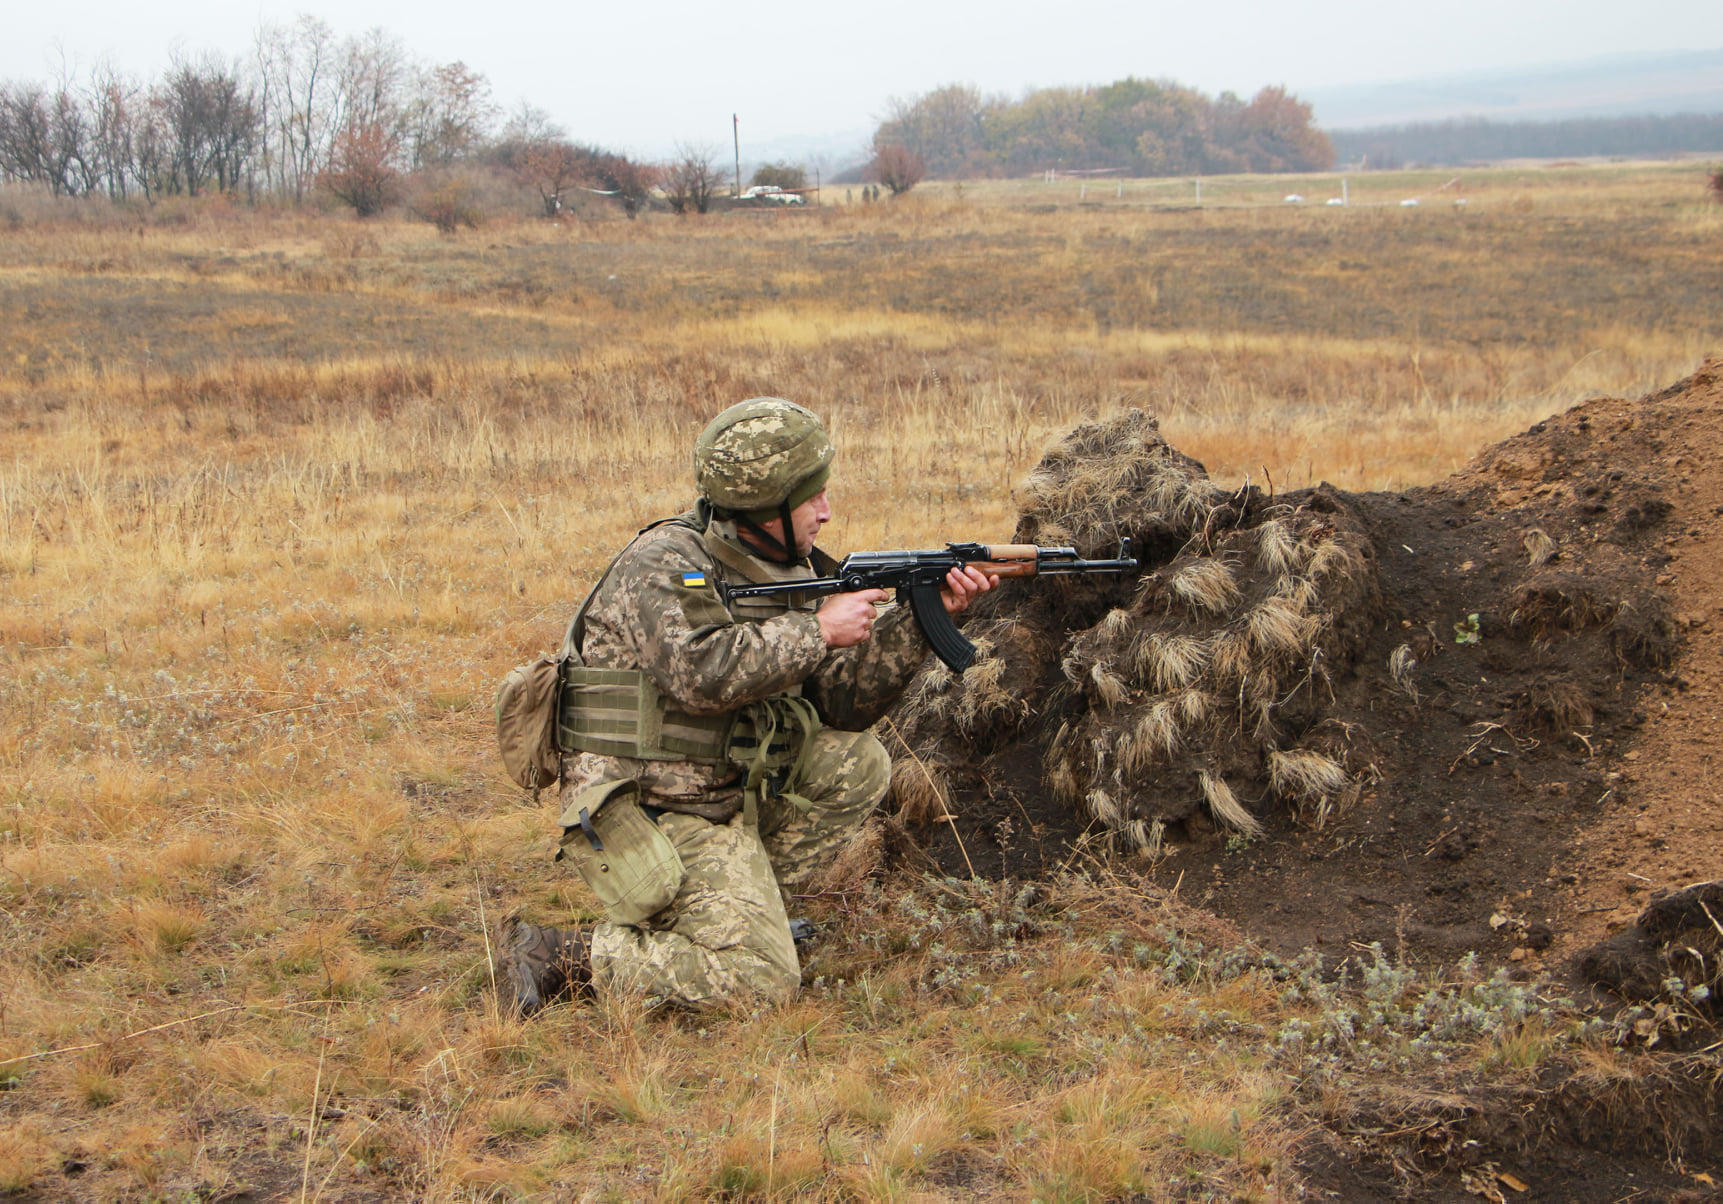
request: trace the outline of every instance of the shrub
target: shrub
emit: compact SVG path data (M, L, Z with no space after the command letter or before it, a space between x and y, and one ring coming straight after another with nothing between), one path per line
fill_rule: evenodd
M778 187L786 191L799 191L807 187L806 172L804 168L784 163L766 163L756 169L751 178L750 183L755 186L769 185Z
M923 179L926 172L925 163L921 156L898 144L889 144L878 149L873 162L873 173L879 181L895 195L906 192Z
M424 181L416 189L411 208L415 216L434 225L442 234L451 235L461 228L477 228L483 219L483 212L474 180L464 173L440 174Z

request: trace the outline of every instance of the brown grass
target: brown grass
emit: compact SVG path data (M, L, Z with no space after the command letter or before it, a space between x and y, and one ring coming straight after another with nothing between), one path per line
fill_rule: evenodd
M752 393L790 395L828 416L840 447L832 547L899 547L1008 536L1029 490L1018 484L1050 438L1080 421L1144 405L1221 486L1395 488L1441 477L1484 445L1593 392L1633 393L1673 380L1715 347L1723 267L1679 174L1601 172L1573 196L1500 172L1467 177L1468 209L1293 211L1265 202L1285 181L1214 182L1204 210L1179 209L1174 185L1131 182L1117 201L1089 206L1015 182L774 220L501 225L443 240L420 227L178 206L172 220L105 226L44 205L0 244L0 601L0 1081L8 1088L0 1189L115 1198L281 1194L424 1197L976 1194L1099 1197L1288 1192L1297 1178L1279 1071L1255 1053L1214 1060L1212 1033L1184 1015L1226 1009L1216 984L1173 982L1131 952L1166 945L1156 906L1127 891L1021 917L1009 900L869 877L871 846L808 905L827 927L802 1003L754 1017L678 1018L563 1006L524 1026L498 1017L488 996L481 923L517 906L546 919L589 917L593 903L548 862L555 817L502 779L488 736L491 690L506 668L556 642L573 603L627 532L688 502L687 445L711 411ZM1206 670L1162 647L1132 672L1167 698L1172 729L1201 723L1195 672L1234 689L1253 666L1243 628L1208 649ZM1092 481L1082 501L1102 513L1121 487L1189 519L1214 501L1175 466L1138 482ZM978 731L1016 712L1005 676L971 718ZM1627 300L1599 264L1631 245L1638 291ZM1329 542L1301 570L1314 581L1347 568L1347 550ZM1288 1018L1270 999L1236 1022L1260 1034ZM1158 844L1159 825L1120 815L1138 845ZM1128 682L1091 681L1128 706Z

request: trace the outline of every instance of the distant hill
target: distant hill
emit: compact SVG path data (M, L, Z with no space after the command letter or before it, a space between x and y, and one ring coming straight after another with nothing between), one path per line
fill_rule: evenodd
M1509 71L1483 72L1381 84L1297 89L1298 96L1314 105L1316 123L1327 131L1436 122L1465 117L1481 117L1496 121L1546 121L1594 117L1620 117L1650 114L1723 113L1723 49L1697 51L1623 55Z

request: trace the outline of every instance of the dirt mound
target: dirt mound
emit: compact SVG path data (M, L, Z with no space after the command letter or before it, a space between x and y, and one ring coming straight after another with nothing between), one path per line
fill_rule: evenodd
M1575 966L1580 952L1631 926L1652 894L1723 876L1723 807L1714 756L1720 670L1717 643L1723 471L1714 449L1723 441L1723 364L1715 362L1676 387L1638 401L1594 399L1489 450L1448 482L1399 494L1219 489L1140 412L1075 430L1034 473L1016 538L1108 556L1129 535L1144 566L1138 580L1063 579L989 594L967 627L984 656L963 678L930 669L894 717L905 740L895 788L903 818L946 870L1033 876L1059 866L1085 841L1141 853L1144 873L1280 952L1315 947L1337 958L1371 942L1437 964L1471 951L1525 968Z

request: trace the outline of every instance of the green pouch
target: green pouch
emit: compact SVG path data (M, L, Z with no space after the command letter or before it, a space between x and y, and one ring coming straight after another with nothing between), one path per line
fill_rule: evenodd
M617 924L639 927L673 901L684 877L684 866L673 844L641 807L639 786L632 778L602 781L577 791L562 815L563 834L557 860L569 859L603 905L608 919Z

